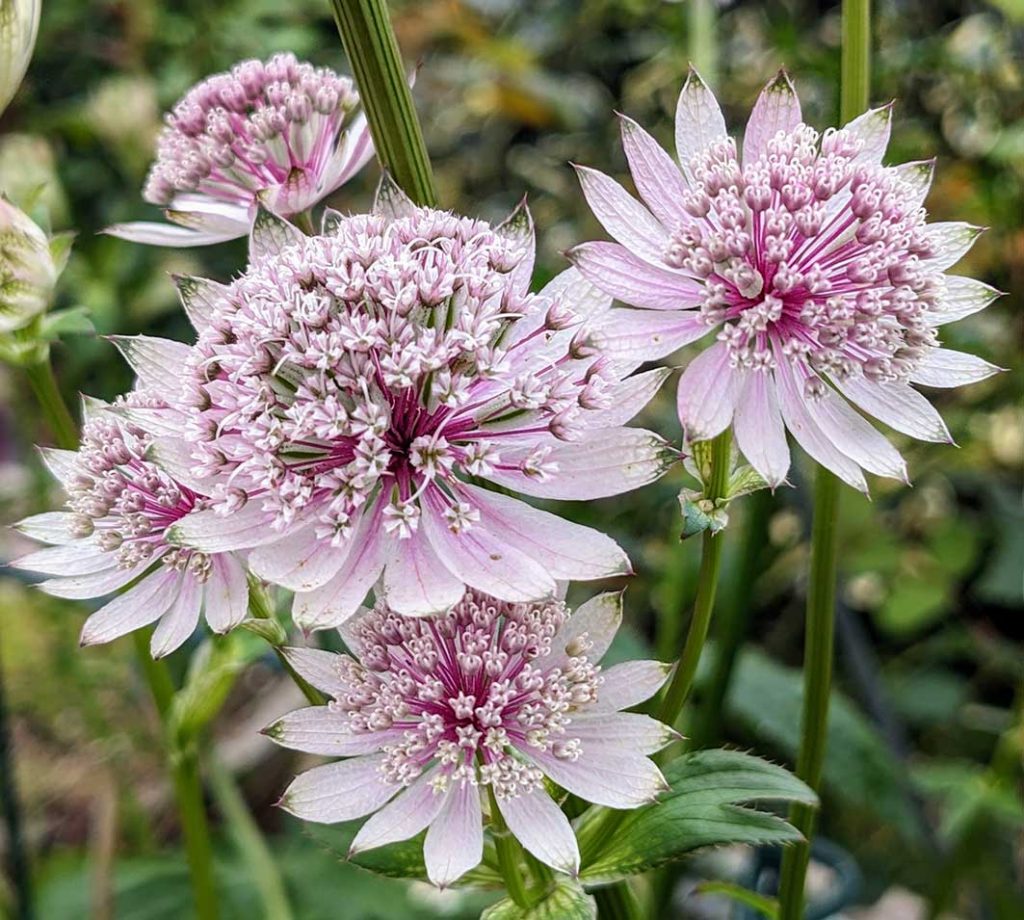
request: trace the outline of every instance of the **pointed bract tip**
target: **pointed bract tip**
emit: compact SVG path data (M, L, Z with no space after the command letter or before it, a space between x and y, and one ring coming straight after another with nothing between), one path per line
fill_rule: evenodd
M684 91L690 86L691 82L695 83L698 87L707 88L707 85L699 72L692 62L689 62L687 78L684 84L683 91Z
M778 70L774 77L766 84L765 91L782 91L795 94L795 88L787 70L783 64Z

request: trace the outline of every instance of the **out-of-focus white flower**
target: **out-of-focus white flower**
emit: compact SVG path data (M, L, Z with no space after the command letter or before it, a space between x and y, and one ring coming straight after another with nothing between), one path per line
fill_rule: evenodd
M23 212L5 198L0 197L0 333L6 333L24 326L47 309L53 295L54 287L62 266L55 262L47 235Z
M0 115L4 111L20 86L32 55L37 35L41 9L40 0L0 0Z

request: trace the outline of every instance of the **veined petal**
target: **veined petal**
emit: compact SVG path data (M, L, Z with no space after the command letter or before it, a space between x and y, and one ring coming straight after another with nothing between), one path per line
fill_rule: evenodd
M184 310L196 332L200 333L209 327L217 304L227 295L228 287L210 279L183 275L172 275Z
M937 309L925 316L926 321L933 325L942 325L959 320L978 312L986 307L997 298L1002 296L1002 292L982 282L966 277L944 275L945 290L940 299Z
M348 684L341 680L339 667L341 659L350 657L331 652L310 648L286 647L281 650L289 664L300 676L317 689L335 698L351 689Z
M702 352L687 367L679 381L677 403L679 418L685 434L690 441L710 440L727 428L732 420L742 380L741 375L730 367L728 351L724 344L717 343Z
M222 514L212 509L192 512L177 521L166 530L165 538L170 543L188 547L208 553L218 553L251 548L281 541L296 527L276 531L271 525L272 516L263 511L258 498L251 501L238 511L230 514Z
M547 865L561 872L574 876L578 873L580 862L580 853L574 832L568 819L543 788L537 788L518 795L497 798L498 807L509 829L528 852Z
M218 633L225 633L239 624L245 619L248 609L248 584L245 571L240 562L231 554L217 554L211 559L212 573L205 586L204 599L205 617L211 629Z
M37 550L12 561L8 564L14 568L52 576L69 577L94 574L115 568L117 564L116 555L105 552L93 543L83 540L68 544L52 546Z
M790 463L790 457L785 430L778 404L774 381L770 373L752 371L747 373L737 401L734 422L734 430L739 449L750 464L773 488L785 482Z
M637 753L610 754L603 752L592 758L584 755L574 761L560 759L548 753L530 748L521 752L535 763L554 782L587 801L617 809L631 809L656 801L657 795L669 788L659 769L647 756Z
M183 575L177 597L166 613L161 618L151 637L150 650L152 657L156 659L166 656L176 650L190 637L197 627L202 604L203 586L196 578L187 573Z
M680 310L696 307L703 297L703 287L695 280L665 266L655 265L636 256L621 244L606 242L591 242L578 245L568 251L567 256L585 277L602 290L616 299L632 306L655 310Z
M923 205L933 180L935 165L935 159L930 160L909 162L897 165L891 168L904 184L905 196L901 203L908 211L914 211Z
M500 533L511 546L543 565L553 578L561 580L587 580L631 573L631 567L625 554L613 540L600 532L568 521L550 513L533 508L521 501L465 483L459 490L480 513L482 525L492 532Z
M309 591L322 586L332 579L344 563L352 547L351 537L339 546L332 546L330 539L321 538L316 535L318 524L311 524L280 543L256 548L248 557L249 569L260 578L296 592Z
M25 518L12 526L29 538L45 543L63 545L77 542L80 538L73 533L72 526L75 516L69 512L61 512L45 512Z
M693 219L682 206L683 198L688 189L678 165L656 140L634 120L624 115L620 115L622 142L634 183L645 204L666 228L692 223Z
M95 612L85 621L79 643L83 646L106 643L153 622L160 618L175 601L183 574L168 568L163 568L136 584Z
M40 447L39 452L41 457L48 470L61 484L66 490L79 470L77 451L65 450L47 447Z
M495 228L495 233L506 240L520 260L511 275L514 290L523 293L528 291L533 274L536 248L535 230L532 216L524 198L508 217Z
M638 752L647 755L655 753L680 736L669 726L645 714L617 712L592 713L588 707L581 712L570 715L572 736L581 739L585 757L610 753Z
M655 369L631 376L609 388L607 392L612 405L607 409L588 410L585 419L588 428L608 428L624 426L647 406L672 372L672 368L655 368Z
M587 705L586 714L613 712L630 708L652 697L663 686L672 670L672 664L649 660L637 660L620 663L602 671L603 681L599 690L597 700Z
M540 298L560 301L582 319L594 319L606 313L612 308L612 298L589 280L576 267L570 267L555 276L540 292ZM539 315L538 320L542 321L543 317Z
M922 262L931 270L944 271L958 262L973 246L985 229L963 222L938 222L927 224L924 228L923 234L933 248L933 254Z
M401 736L401 730L353 733L347 719L342 712L325 705L307 707L291 712L264 730L265 734L281 746L306 753L334 757L343 757L376 753L388 741Z
M702 316L696 312L674 312L617 308L593 324L592 328L600 335L603 351L624 375L643 363L665 357L708 334L711 330Z
M362 817L376 810L386 803L400 787L385 781L380 769L384 760L384 754L371 754L313 768L298 776L289 786L279 804L284 810L304 820L319 823L336 823Z
M755 104L747 124L743 142L742 163L746 167L767 153L768 144L780 131L789 133L802 122L800 103L786 70L780 70L776 77L765 86Z
M622 592L605 592L590 599L579 607L564 623L553 639L550 653L537 659L537 667L550 668L559 666L570 656L586 654L589 661L598 662L607 651L622 622ZM585 640L585 651L578 651L568 646L578 644L582 636Z
M678 100L675 119L675 136L677 155L685 174L687 174L690 161L715 141L726 136L726 129L724 117L714 95L695 69L691 68Z
M175 248L209 245L245 236L248 231L248 224L240 225L230 230L224 229L217 231L200 231L169 223L142 221L111 225L104 230L105 234L136 243Z
M348 853L350 858L357 853L408 839L417 835L437 818L446 801L446 795L436 790L432 784L439 771L435 768L426 772L366 821L353 840Z
M194 464L188 442L183 438L176 436L156 435L148 453L153 461L176 481L201 495L208 495L212 486L212 480L199 478L193 472ZM162 409L130 409L127 413L130 420L137 424L142 420L142 427L154 435L156 426L152 422L165 413ZM172 415L174 429L180 433L182 420ZM138 412L148 413L150 418L139 418Z
M436 819L431 822L424 844L424 856L428 877L432 883L442 888L449 886L468 871L478 865L482 858L483 850L482 812L477 788L467 782L455 782L446 794L444 804Z
M939 388L950 388L978 382L1000 372L1002 369L974 355L945 348L931 348L909 377L913 383Z
M86 599L102 597L121 589L143 573L149 566L150 562L145 562L133 568L124 569L117 567L103 570L92 574L69 577L56 577L39 583L35 586L49 595L68 599Z
M180 390L182 369L185 365L190 354L190 348L183 343L161 338L140 335L138 336L112 336L111 338L135 373L143 387L159 394L175 394Z
M250 233L249 248L250 261L256 261L277 255L302 239L302 233L297 227L261 206L257 211Z
M940 415L925 397L908 385L899 383L879 383L859 375L832 380L840 392L863 410L897 431L920 440L936 442L952 443L952 438Z
M844 129L861 142L862 147L852 162L876 165L880 164L887 148L891 132L892 116L892 103L884 106L868 110L845 125Z
M668 232L646 208L624 190L619 184L603 173L587 167L575 166L584 195L594 214L605 229L612 237L632 251L656 264L663 263L663 256L669 241Z
M444 612L456 604L465 593L465 585L462 580L451 573L435 552L423 529L419 529L407 539L391 541L390 555L384 570L382 598L394 612L409 616L420 616Z

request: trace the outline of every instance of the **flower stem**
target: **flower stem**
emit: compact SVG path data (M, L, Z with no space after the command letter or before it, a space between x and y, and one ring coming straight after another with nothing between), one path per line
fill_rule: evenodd
M807 599L802 726L802 737L795 774L817 792L820 787L826 746L833 657L837 552L839 480L827 470L820 466L816 474L811 544L810 575ZM781 920L799 920L803 915L804 885L810 854L810 841L814 830L816 813L813 806L797 805L790 810L789 821L804 835L804 840L786 849L782 858L779 894Z
M702 536L702 556L694 608L683 650L659 711L659 719L670 726L675 724L691 690L707 635L714 605L724 539L708 530ZM729 476L731 433L727 430L715 438L712 443L710 476L705 486L705 497L714 500L725 496Z
M283 669L301 691L311 705L322 705L326 702L325 697L296 671L286 657L281 646L282 638L271 638L271 633L261 631L260 634L270 645ZM249 613L253 619L277 622L273 609L262 585L250 577L249 590ZM273 631L280 633L280 637L285 637L284 632L278 624Z
M433 177L421 130L415 113L407 75L404 70L385 0L331 0L334 17L358 87L377 155L382 165L412 200L421 206L433 206L438 202Z
M599 888L593 892L598 909L598 917L602 920L641 920L642 914L638 900L628 882L624 880L613 885Z
M487 785L493 834L501 874L510 897L519 908L528 909L533 905L524 881L521 868L523 854L521 845L509 831L497 803L492 786Z
M73 450L78 446L77 426L65 403L57 385L49 359L47 358L39 362L29 364L24 368L27 378L56 444L60 449Z

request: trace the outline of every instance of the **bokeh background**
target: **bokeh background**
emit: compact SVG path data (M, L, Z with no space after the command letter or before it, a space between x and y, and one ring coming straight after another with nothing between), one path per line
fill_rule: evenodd
M1011 293L983 313L944 330L947 342L1010 370L965 389L933 393L960 447L915 444L902 439L914 485L875 480L871 502L847 490L843 498L838 664L821 831L831 844L813 880L822 893L838 893L846 917L1024 917L1024 807L1021 800L1024 722L1022 309L1024 305L1024 7L1021 1L892 0L876 9L873 101L898 103L889 162L938 157L937 178L927 203L935 218L966 220L991 228L957 269ZM561 250L601 233L579 194L569 160L625 175L613 110L626 111L668 142L675 97L691 59L717 89L732 125L740 128L760 86L783 64L791 71L811 125L833 124L838 106L839 10L834 2L661 3L630 0L408 0L391 4L406 61L421 64L415 92L444 205L494 220L527 194L540 231L539 282L564 267ZM242 242L193 251L154 250L97 235L110 222L156 216L139 195L162 113L196 80L246 57L282 50L346 71L327 2L319 0L45 0L37 50L26 83L0 125L0 184L16 202L40 188L54 229L79 232L60 290L61 305L88 307L98 335L71 338L53 351L63 391L111 398L130 386L130 374L102 334L139 332L188 339L168 272L228 278L245 260ZM188 917L189 895L157 723L128 642L78 651L85 605L47 598L0 569L0 663L40 917L50 920L88 916L158 920ZM372 876L340 861L341 839L303 827L271 807L299 763L256 732L300 700L253 635L220 649L226 705L209 730L211 806L227 917L259 917L261 873L280 871L297 919L476 916L481 898ZM748 497L732 509L720 603L686 730L699 744L728 743L791 764L798 739L808 471L798 467L792 488ZM627 593L628 627L614 654L674 657L692 599L699 546L679 539L681 469L636 494L562 510L613 533L637 565ZM61 502L31 446L48 440L23 378L0 367L0 520L7 523ZM751 854L723 851L697 857L656 882L662 916L726 917L725 902L693 891L693 878L748 872ZM331 202L343 211L367 209L378 173L373 165ZM643 420L671 437L679 437L670 386ZM266 834L277 870L252 862L256 829ZM0 561L27 548L6 528L0 536ZM181 678L191 653L183 651L169 661ZM0 879L0 915L9 890Z

